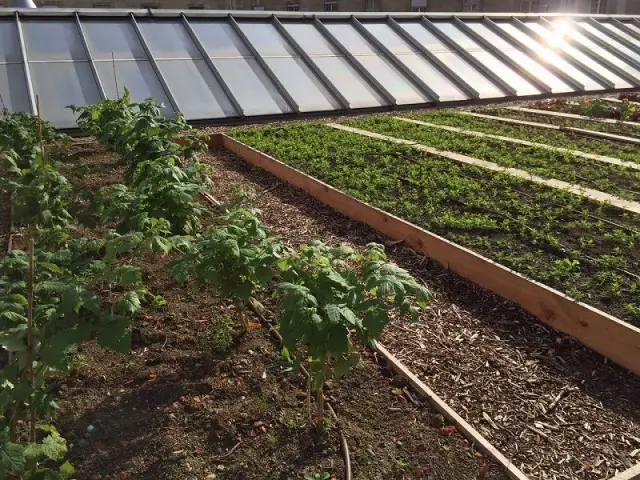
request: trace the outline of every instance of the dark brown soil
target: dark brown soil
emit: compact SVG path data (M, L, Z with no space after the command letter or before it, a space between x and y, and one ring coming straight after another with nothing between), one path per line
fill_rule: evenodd
M215 195L227 199L239 185L257 194L256 202L264 212L263 218L277 236L294 246L318 237L329 243L346 242L357 246L376 240L391 247L393 260L426 283L435 295L431 309L415 324L392 324L383 339L386 345L431 387L532 478L600 479L610 477L636 463L640 437L640 378L622 370L580 344L542 324L518 307L487 292L401 245L392 246L387 239L361 224L345 218L305 194L265 172L250 166L237 156L218 150L205 159L214 167Z
M160 310L148 309L138 320L133 331L134 351L127 357L103 351L92 343L82 347L74 376L61 381L59 406L56 423L71 444L69 456L81 479L300 479L309 474L329 472L343 479L343 463L336 429L329 425L327 432L319 437L311 433L307 419L305 383L300 375L284 372L277 347L263 328L251 328L245 336L225 327L224 318L237 318L233 307L210 291L198 291L174 284L165 272L166 259L144 258L139 261L146 284L154 293L162 294L168 305ZM442 419L402 390L401 380L391 378L389 370L376 364L366 350L364 364L342 381L334 383L326 394L336 410L351 450L354 479L416 479L452 480L477 478L486 462L489 471L483 478L504 479L502 472L459 435L442 436ZM84 154L72 158L72 170L83 164L90 170L74 180L77 186L94 189L117 180L123 169L116 157L98 147L83 145ZM226 177L219 192L225 194L249 183ZM254 202L257 207L272 207L259 198Z

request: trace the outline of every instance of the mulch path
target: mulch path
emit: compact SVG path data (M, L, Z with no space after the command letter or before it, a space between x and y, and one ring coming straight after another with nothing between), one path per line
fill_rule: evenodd
M472 284L402 245L394 245L366 226L342 216L309 196L226 151L217 150L202 159L214 167L215 195L226 199L239 187L257 194L256 204L263 210L263 219L276 235L293 246L318 238L328 243L348 243L360 246L372 241L388 244L393 260L424 281L435 295L431 308L417 323L393 323L383 338L384 344L521 469L535 479L593 479L608 478L640 461L640 378L624 371L580 344L544 325L518 307Z

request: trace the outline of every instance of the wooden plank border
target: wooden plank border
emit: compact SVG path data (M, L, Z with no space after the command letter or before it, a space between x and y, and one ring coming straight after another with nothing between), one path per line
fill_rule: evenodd
M405 117L393 116L392 118L396 120L427 127L475 137L493 139L505 142L543 149L546 150L569 154L574 156L597 161L604 163L640 170L640 164L629 161L625 161L618 158L574 150L566 148L520 139L459 128L447 125L435 124Z
M339 124L325 124L332 128L372 138L399 144L404 144L412 148L449 159L458 162L477 166L488 170L506 174L550 187L561 189L573 194L599 202L613 205L621 209L640 214L640 203L628 200L603 192L556 179L537 176L527 171L510 167L506 167L487 161L450 151L445 151L417 143L411 140L402 139Z
M636 480L640 479L640 463L639 463L629 469L624 471L609 480Z
M517 304L550 326L577 339L587 346L636 374L640 374L640 329L592 307L572 299L560 292L538 282L526 278L522 275L476 253L348 195L245 144L222 134L222 145L248 162L265 170L296 187L300 188L335 210L350 218L364 223L395 240L403 240L407 245L437 261L446 268L490 291Z
M545 110L541 110L522 107L503 107L506 109L518 112L530 113L534 114L558 117L562 118L573 119L611 124L622 124L640 128L640 122L618 121L620 120L596 118L575 114Z
M500 464L509 478L515 480L528 480L528 477L511 462L473 427L448 405L432 390L413 373L396 357L387 350L379 341L374 347L395 373L407 379L408 383L419 393L430 402L434 409L440 413L452 423L461 433L475 444L496 462Z
M548 124L510 118L465 111L458 111L460 114L507 123L511 123L519 125L529 126L554 130L563 132L567 132L604 139L612 141L615 141L640 145L640 138L627 137L615 134L584 129L579 128Z

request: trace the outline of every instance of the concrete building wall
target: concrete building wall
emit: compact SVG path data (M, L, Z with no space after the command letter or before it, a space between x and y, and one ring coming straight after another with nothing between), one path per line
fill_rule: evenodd
M36 4L41 7L90 8L154 8L183 9L196 8L225 10L230 9L246 10L259 9L279 11L297 8L301 11L313 11L320 12L332 9L348 12L375 11L388 12L412 11L455 12L471 11L480 12L524 12L528 13L551 12L565 12L598 13L593 9L600 8L600 13L617 14L640 14L640 0L426 0L427 8L411 7L424 4L425 0L36 0ZM0 5L8 3L4 0L0 0Z

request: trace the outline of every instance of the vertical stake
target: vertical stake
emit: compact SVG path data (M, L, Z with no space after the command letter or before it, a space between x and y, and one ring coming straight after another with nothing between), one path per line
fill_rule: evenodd
M116 71L116 67L114 55L114 53L113 51L111 55L112 57L112 62L114 79L116 90L116 95L118 100L120 99L119 95L119 91L118 87Z
M35 391L35 378L33 364L33 318L34 296L34 241L32 232L30 232L28 256L29 254L28 279L28 314L27 318L28 322L27 329L27 358L29 378L32 387ZM35 444L35 430L36 426L35 417L35 404L33 400L30 403L30 442Z
M41 153L42 159L44 164L45 159L45 155L43 138L42 127L42 122L40 108L39 99L39 95L36 94L36 110L38 122L38 133Z

